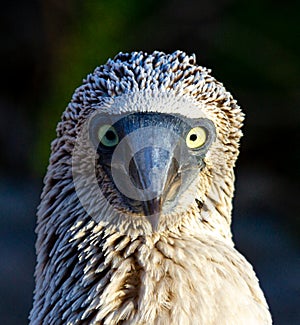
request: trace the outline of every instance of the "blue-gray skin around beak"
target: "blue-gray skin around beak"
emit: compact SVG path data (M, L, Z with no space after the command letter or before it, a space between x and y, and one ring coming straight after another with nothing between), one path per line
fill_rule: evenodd
M110 177L118 190L123 197L129 210L134 213L145 216L151 224L153 231L156 231L159 223L160 215L169 213L176 205L181 195L198 175L201 169L205 166L204 158L209 146L207 146L202 150L191 150L187 147L185 139L188 131L198 122L209 124L206 119L188 120L181 117L155 113L134 113L119 120L113 125L120 139L115 148L108 150L100 146L99 159L100 164L105 167L106 172ZM214 141L214 136L208 136L210 142Z

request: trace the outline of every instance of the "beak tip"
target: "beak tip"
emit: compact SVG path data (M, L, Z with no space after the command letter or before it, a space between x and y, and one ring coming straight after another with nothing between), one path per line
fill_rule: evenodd
M160 214L158 213L150 215L149 216L148 214L147 219L151 225L153 233L154 232L156 232L158 228Z

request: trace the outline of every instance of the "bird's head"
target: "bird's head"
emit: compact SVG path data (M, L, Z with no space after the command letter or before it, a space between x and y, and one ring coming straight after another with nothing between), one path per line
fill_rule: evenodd
M57 165L61 166L60 175L62 179L72 179L74 192L86 214L98 223L116 231L135 236L173 230L183 227L191 227L204 224L208 231L217 231L224 237L230 237L230 225L231 203L233 192L233 167L238 154L238 144L241 133L240 129L244 116L228 91L211 76L209 70L196 65L195 58L178 51L168 55L158 51L151 54L134 52L129 54L121 53L88 76L81 87L76 90L58 128L58 138L53 144L51 161L47 178L57 179ZM65 195L70 195L72 187L69 183ZM75 214L76 208L70 206L70 212ZM68 172L67 166L71 166L72 175Z

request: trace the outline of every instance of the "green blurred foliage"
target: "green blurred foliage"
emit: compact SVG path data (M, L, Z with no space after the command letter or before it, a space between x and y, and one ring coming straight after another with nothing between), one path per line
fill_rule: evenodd
M85 1L75 1L71 3L70 24L60 35L54 36L55 41L52 45L53 60L50 75L50 79L49 88L42 103L38 120L39 136L37 140L36 148L38 159L32 159L32 163L36 172L43 174L49 157L49 144L51 140L55 138L55 129L57 124L64 109L70 100L73 92L81 83L83 78L97 66L106 62L109 57L114 56L121 51L131 50L130 45L131 37L130 30L134 28L142 16L143 10L148 5L148 1L142 2L135 0L103 0L101 1L91 0Z

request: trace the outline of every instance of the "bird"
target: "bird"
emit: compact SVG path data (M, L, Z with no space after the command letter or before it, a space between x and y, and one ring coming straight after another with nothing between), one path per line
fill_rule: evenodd
M89 74L75 91L57 126L57 138L51 143L51 154L37 213L35 286L33 304L29 317L30 325L45 324L181 324L226 325L273 324L269 308L252 266L235 247L231 232L232 202L234 191L234 169L238 155L244 115L236 101L224 85L212 76L211 70L197 64L195 55L178 50L171 53L156 51L149 53L141 51L125 53L121 52Z

